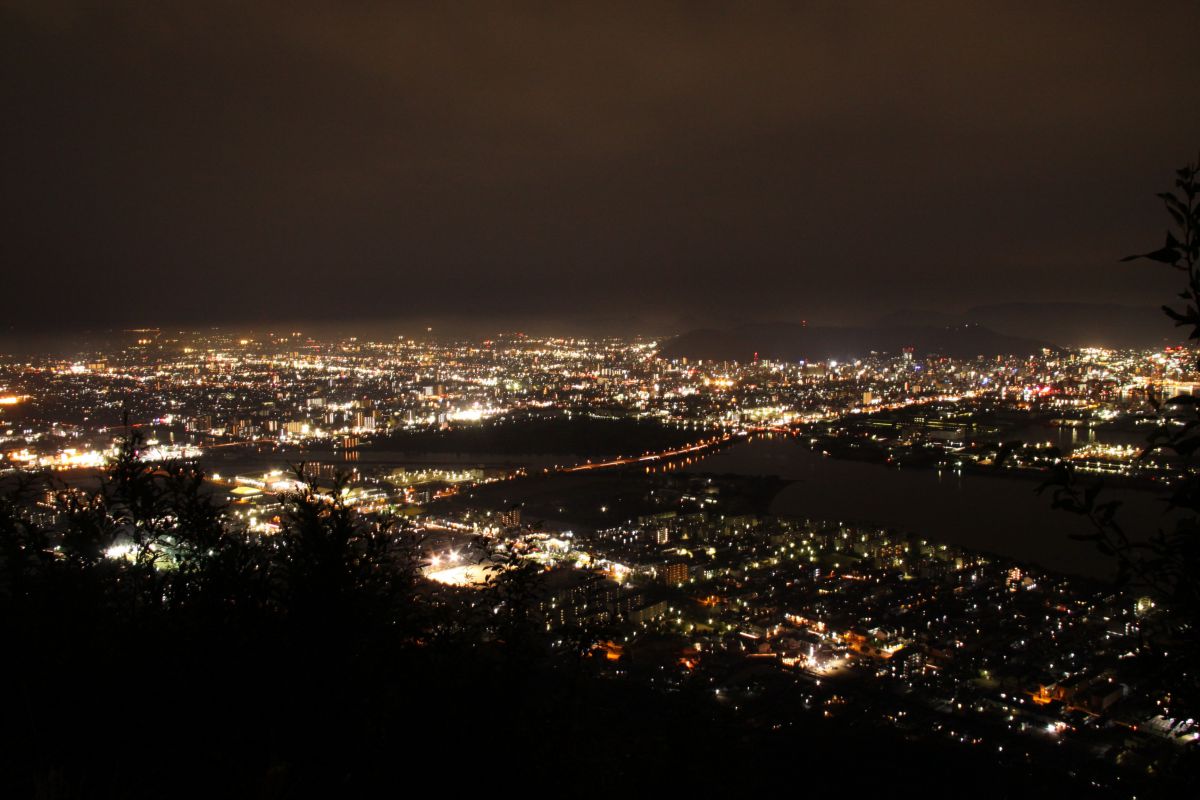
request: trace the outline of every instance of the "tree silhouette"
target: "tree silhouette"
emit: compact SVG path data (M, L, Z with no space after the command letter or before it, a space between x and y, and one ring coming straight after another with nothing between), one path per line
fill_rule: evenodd
M1060 462L1053 477L1039 491L1050 491L1055 507L1087 518L1092 532L1075 535L1114 559L1118 584L1150 597L1158 608L1145 623L1143 645L1138 655L1144 674L1160 679L1169 690L1158 701L1164 716L1174 720L1181 734L1194 727L1186 722L1200 716L1200 584L1200 485L1200 397L1183 395L1156 402L1161 422L1140 455L1142 460L1157 452L1173 453L1182 464L1181 476L1174 484L1166 507L1172 517L1163 519L1151 535L1132 533L1120 516L1121 502L1104 498L1101 482L1085 483L1066 461ZM1126 257L1122 261L1147 260L1166 265L1185 274L1185 286L1179 294L1183 307L1162 306L1165 314L1179 327L1188 328L1189 340L1200 338L1200 170L1200 161L1176 170L1174 190L1159 193L1174 226L1160 249Z

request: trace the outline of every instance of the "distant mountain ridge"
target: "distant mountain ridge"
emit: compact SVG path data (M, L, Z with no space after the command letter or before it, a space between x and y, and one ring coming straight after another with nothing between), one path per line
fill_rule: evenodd
M1001 355L1032 355L1055 346L1045 341L1002 334L975 324L844 327L807 326L794 323L755 323L726 330L704 329L690 331L666 342L661 353L668 358L750 361L756 356L763 360L812 361L860 358L873 352L900 353L906 347L912 347L917 356L940 355L958 358Z
M959 315L933 311L905 310L886 315L875 323L882 327L911 326L945 326L967 324L981 325L1002 334L1046 340L1062 346L1078 347L1095 346L1121 348L1142 348L1174 344L1185 338L1158 307L1130 306L1107 303L1051 302L1031 303L1026 302L985 305L974 307Z

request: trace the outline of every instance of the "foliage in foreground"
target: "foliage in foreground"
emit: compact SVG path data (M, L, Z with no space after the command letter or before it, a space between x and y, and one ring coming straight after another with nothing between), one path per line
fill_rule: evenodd
M534 795L682 792L703 795L839 787L865 763L896 779L924 782L928 796L955 795L970 782L985 796L1023 795L1068 780L1036 765L1014 773L983 753L956 752L861 722L809 721L789 691L759 701L770 718L786 722L763 727L712 702L711 690L692 685L668 694L637 681L612 678L600 659L588 659L588 631L556 631L556 650L536 622L536 573L528 569L505 570L481 593L452 595L421 580L416 536L391 520L364 518L342 504L337 484L322 491L312 481L288 498L279 534L260 538L240 529L205 491L202 473L189 464L149 465L137 460L137 439L130 439L99 485L85 492L24 475L0 492L0 641L4 642L0 766L6 795L53 798L223 796L280 797L394 795L429 784L454 794L508 790Z
M1200 398L1188 394L1164 399L1158 406L1162 424L1148 440L1142 459L1159 450L1179 456L1185 475L1173 487L1163 518L1152 532L1131 527L1120 513L1121 502L1105 498L1102 482L1084 482L1064 460L1053 477L1041 489L1052 493L1054 507L1085 517L1091 525L1091 533L1076 536L1115 560L1118 583L1150 596L1160 609L1137 657L1146 676L1174 689L1158 699L1164 715L1181 724L1200 717L1200 583L1195 577L1200 574ZM1179 327L1187 328L1190 341L1200 337L1200 161L1177 169L1173 190L1158 193L1173 223L1160 249L1126 257L1123 261L1146 260L1166 265L1182 273L1186 283L1178 296L1185 303L1181 309L1164 304L1163 311Z

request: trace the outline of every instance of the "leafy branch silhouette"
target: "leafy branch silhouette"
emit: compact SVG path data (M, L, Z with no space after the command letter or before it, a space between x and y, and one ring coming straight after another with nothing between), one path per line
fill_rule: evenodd
M1159 609L1146 620L1139 660L1147 675L1158 675L1171 690L1158 703L1181 735L1195 727L1192 721L1200 715L1200 673L1195 668L1200 651L1197 634L1200 617L1200 584L1194 579L1200 568L1200 470L1196 461L1200 450L1200 399L1186 395L1150 401L1161 422L1137 457L1142 461L1157 453L1174 453L1182 467L1181 476L1173 484L1164 512L1174 512L1149 536L1133 536L1118 519L1121 501L1102 499L1103 481L1083 482L1069 462L1061 461L1038 491L1051 493L1053 507L1086 518L1092 532L1072 536L1093 544L1101 553L1115 560L1117 586L1148 594ZM1179 327L1189 328L1188 339L1200 339L1200 176L1200 159L1175 170L1174 190L1158 193L1175 227L1165 233L1164 245L1156 250L1124 257L1123 262L1147 260L1184 272L1187 283L1177 296L1184 301L1183 307L1162 306L1165 315Z

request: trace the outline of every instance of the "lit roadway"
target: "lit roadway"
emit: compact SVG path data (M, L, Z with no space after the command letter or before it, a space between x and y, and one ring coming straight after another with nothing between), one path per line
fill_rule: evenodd
M749 435L749 431L740 431L736 433L726 433L722 436L708 439L676 449L645 454L640 456L624 457L602 462L588 463L567 467L559 468L559 472L573 472L614 467L656 461L701 452L721 446L737 438L743 438Z
M615 467L657 461L702 452L719 447L739 438L744 438L754 433L766 432L795 433L794 427L775 425L766 425L752 428L707 439L676 449L645 454L640 456L623 457L601 462L592 462L566 467L559 467L557 471L566 473ZM938 402L956 402L967 397L974 397L976 392L967 392L959 395L941 395L934 397L917 398L885 404L872 405L869 409L858 406L853 407L840 414L828 414L799 419L805 422L838 417L859 413L870 413Z

